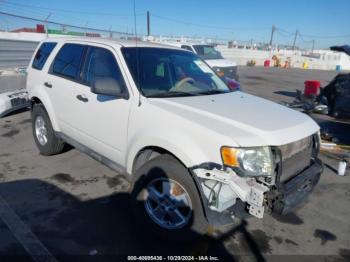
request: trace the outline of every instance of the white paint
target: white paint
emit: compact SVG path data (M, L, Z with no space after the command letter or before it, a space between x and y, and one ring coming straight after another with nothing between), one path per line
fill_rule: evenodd
M30 97L38 96L44 104L56 131L62 131L68 136L89 147L98 153L107 157L126 168L128 173L132 173L132 168L135 157L140 150L148 146L156 146L168 150L181 160L188 168L193 166L208 162L222 163L220 152L222 146L248 147L259 146L279 146L299 140L317 132L320 128L311 118L306 115L272 102L250 95L239 92L215 95L188 97L164 98L147 98L142 96L137 89L120 51L121 46L134 46L135 42L120 41L120 42L104 39L79 39L64 38L57 40L58 44L41 71L28 67L27 89ZM91 45L98 45L113 50L127 84L130 95L129 100L116 99L100 103L96 101L96 95L91 93L90 88L71 81L47 74L50 65L59 48L66 42L78 42ZM89 103L79 102L76 98L76 94L83 94L89 97ZM172 47L151 43L139 42L137 46L152 46L166 48ZM44 81L50 81L54 88L44 87Z

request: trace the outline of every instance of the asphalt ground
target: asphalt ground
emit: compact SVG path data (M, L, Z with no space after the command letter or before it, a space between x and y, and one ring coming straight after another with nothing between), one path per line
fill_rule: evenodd
M30 115L27 110L0 119L0 261L117 261L126 260L127 256L148 255L199 255L216 257L220 260L232 260L255 261L260 260L279 261L283 260L318 261L350 261L350 177L348 168L347 176L341 177L336 175L338 160L321 154L326 167L318 185L305 203L293 213L283 217L274 217L267 215L262 219L251 217L239 221L220 238L204 237L194 243L174 243L162 240L155 240L141 230L135 230L129 206L128 182L120 175L74 149L59 155L46 157L39 154L32 137ZM240 79L245 91L277 102L292 102L295 89L302 89L305 79L319 79L324 85L335 76L335 72L308 70L250 67L241 67L239 71ZM328 122L333 122L326 117L322 117ZM261 113L257 107L257 115Z

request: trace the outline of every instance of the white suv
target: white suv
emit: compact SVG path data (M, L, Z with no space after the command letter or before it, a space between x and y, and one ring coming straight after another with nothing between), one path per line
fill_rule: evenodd
M132 184L131 190L132 206L140 223L146 224L145 228L172 235L181 235L185 232L205 233L209 224L220 225L232 222L232 217L245 210L260 219L266 211L285 213L304 200L316 184L322 172L322 162L317 158L319 146L318 125L306 115L257 97L237 91L231 91L217 75L196 54L174 47L149 43L80 38L45 39L38 47L28 69L27 87L31 101L33 134L36 143L42 155L53 155L61 152L65 143L70 144L125 176Z

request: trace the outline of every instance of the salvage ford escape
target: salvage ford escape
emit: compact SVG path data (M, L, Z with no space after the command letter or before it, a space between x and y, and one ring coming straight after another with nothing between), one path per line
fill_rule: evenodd
M176 236L188 230L202 234L206 232L208 225L220 225L231 223L239 205L253 216L260 218L267 212L286 213L305 200L318 181L323 169L318 157L319 145L319 126L306 115L269 101L238 91L231 91L206 63L195 54L186 50L153 43L103 39L73 38L45 39L36 50L28 69L27 87L31 101L32 126L35 143L43 156L61 153L66 142L125 176L131 183L132 208L137 216L137 220L148 228Z

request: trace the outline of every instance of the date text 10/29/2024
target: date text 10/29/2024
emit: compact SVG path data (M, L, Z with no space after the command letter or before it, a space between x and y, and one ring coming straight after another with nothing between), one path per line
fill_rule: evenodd
M219 261L219 258L215 256L129 256L127 257L128 261Z

